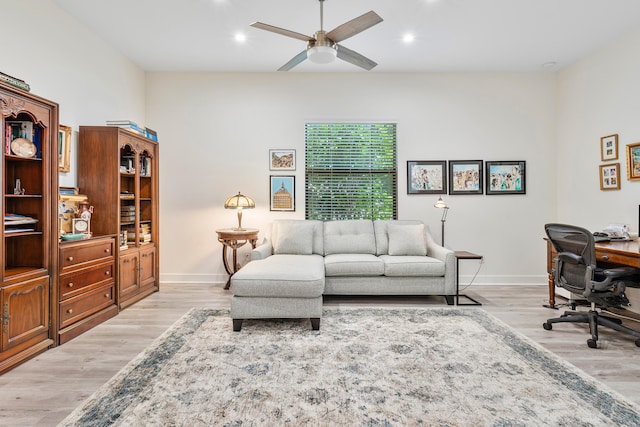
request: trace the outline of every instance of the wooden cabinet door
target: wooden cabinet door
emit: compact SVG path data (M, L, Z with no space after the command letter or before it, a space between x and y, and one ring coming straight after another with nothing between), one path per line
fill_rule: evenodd
M49 309L49 276L35 279L0 288L0 300L2 307L2 320L0 350L5 351L22 345L26 348L39 342L48 339L49 335L50 314Z
M142 287L154 285L156 280L155 273L156 266L155 259L156 259L155 252L155 246L150 248L141 250L140 255L141 259L140 264L140 282Z
M120 257L119 268L119 292L120 302L125 299L130 295L135 295L138 291L140 287L139 278L139 255L138 251L133 253L124 255Z

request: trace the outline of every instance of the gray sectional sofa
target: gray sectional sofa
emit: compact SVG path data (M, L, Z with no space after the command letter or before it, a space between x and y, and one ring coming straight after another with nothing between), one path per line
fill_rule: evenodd
M310 318L313 329L318 329L322 312L322 295L443 295L451 305L455 294L455 259L454 252L439 245L434 241L428 229L421 221L399 220L349 220L324 222L311 220L278 220L273 222L261 245L252 251L251 261L232 276L230 289L232 293L231 308L234 330L240 331L243 319L278 318Z

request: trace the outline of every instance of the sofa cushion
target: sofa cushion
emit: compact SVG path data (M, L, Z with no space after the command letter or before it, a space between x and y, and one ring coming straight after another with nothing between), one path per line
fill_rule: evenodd
M273 255L265 259L253 261L248 263L231 277L231 291L234 296L249 297L291 297L295 298L304 297L308 298L320 296L324 290L324 266L323 257L319 255Z
M389 224L387 228L389 241L388 254L394 256L426 256L427 252L424 235L424 224L402 224Z
M375 236L372 220L338 220L325 222L324 227L324 251L325 255L336 254L376 254L376 249Z
M424 227L425 241L427 243L427 235L429 234L428 227L424 226L423 222L418 220L374 220L374 227L376 246L376 255L388 255L389 245L389 240L388 227L391 225L415 225L422 224Z
M310 220L275 220L271 227L271 238L274 254L309 255L313 253L323 255L323 225L322 221Z
M333 254L326 255L324 260L326 276L380 276L384 274L385 267L384 262L375 255L367 254Z
M445 263L435 258L424 256L400 256L382 255L378 257L384 262L384 272L385 276L394 276L398 277L405 276L418 276L441 277L445 275Z

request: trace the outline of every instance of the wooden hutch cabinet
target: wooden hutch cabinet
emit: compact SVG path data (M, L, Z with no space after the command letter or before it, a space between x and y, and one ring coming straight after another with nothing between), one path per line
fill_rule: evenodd
M4 217L0 250L0 344L0 374L54 345L56 318L57 222L58 148L58 104L0 82L0 134L2 138L2 160L0 164L0 178L2 182L2 198L0 202Z
M78 183L81 192L87 195L94 208L90 229L96 235L118 235L118 241L115 247L117 264L116 300L119 307L124 308L158 290L159 229L158 180L158 143L134 132L113 126L80 126L78 158Z

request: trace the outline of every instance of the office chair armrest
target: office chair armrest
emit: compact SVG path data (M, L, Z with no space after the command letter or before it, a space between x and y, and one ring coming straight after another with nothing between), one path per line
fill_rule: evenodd
M605 277L610 278L608 277L614 278L626 276L632 276L638 274L640 274L640 270L632 267L620 267L616 268L612 268L603 270L602 273Z

